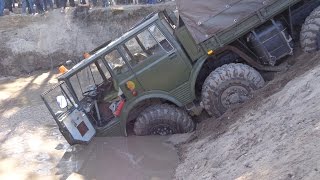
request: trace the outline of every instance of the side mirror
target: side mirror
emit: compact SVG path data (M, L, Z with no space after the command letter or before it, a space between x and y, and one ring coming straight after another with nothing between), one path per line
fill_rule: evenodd
M68 104L66 98L62 95L60 95L56 97L57 102L60 108L62 109L66 108Z

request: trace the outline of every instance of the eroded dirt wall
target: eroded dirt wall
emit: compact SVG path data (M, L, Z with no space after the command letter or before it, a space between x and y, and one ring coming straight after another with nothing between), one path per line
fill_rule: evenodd
M97 46L107 41L120 36L145 16L153 12L168 8L174 8L174 3L168 3L155 6L148 5L144 6L130 6L116 7L104 9L95 9L91 10L89 15L84 19L77 19L73 18L73 9L68 9L64 15L58 9L43 16L25 16L15 15L5 16L0 18L0 76L28 74L36 70L40 70L53 68L61 64L70 59L75 61L80 60L83 52L87 52L93 49Z

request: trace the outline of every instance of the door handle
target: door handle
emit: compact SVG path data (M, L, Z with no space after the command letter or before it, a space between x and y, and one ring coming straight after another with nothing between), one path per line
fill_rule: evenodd
M172 59L176 57L177 56L176 52L171 53L169 54L169 58Z

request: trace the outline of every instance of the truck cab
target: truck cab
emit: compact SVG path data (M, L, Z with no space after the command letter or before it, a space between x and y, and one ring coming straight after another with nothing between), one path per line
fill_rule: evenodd
M231 2L227 7L223 0L207 4L207 1L177 0L177 6L180 13L178 17L166 11L149 15L116 40L104 44L92 51L81 61L59 77L59 85L41 95L44 101L63 134L70 144L87 143L96 135L101 136L127 136L127 123L134 122L133 132L137 135L163 135L192 132L195 128L195 123L190 117L200 115L203 109L211 116L219 117L227 111L253 97L253 91L263 87L266 82L261 74L286 70L287 66L283 60L288 56L293 55L295 27L302 26L300 34L301 47L308 53L319 49L320 26L318 22L320 18L320 2L315 0L253 1L244 0ZM302 19L307 19L303 24Z
M193 96L189 79L192 71L192 64L188 57L184 52L179 43L175 39L171 25L165 19L166 16L154 13L146 18L126 33L119 38L96 50L87 57L59 77L59 84L42 95L44 101L58 125L60 129L70 144L83 143L89 142L94 135L103 136L127 136L126 126L129 121L135 120L138 115L129 115L138 104L150 99L157 99L174 103L181 106L193 100Z

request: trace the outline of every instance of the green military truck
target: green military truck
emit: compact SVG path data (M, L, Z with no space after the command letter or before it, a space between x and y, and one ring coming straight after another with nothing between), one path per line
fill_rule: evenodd
M95 136L127 136L127 126L131 121L134 126L133 130L136 135L164 135L190 132L194 130L196 125L191 116L199 115L203 109L210 115L217 117L221 115L229 108L245 101L252 96L252 91L263 87L265 82L261 74L265 72L274 72L283 70L287 68L284 62L285 57L293 54L294 45L299 40L303 50L309 52L315 51L319 48L320 36L320 1L316 0L214 0L210 1L202 0L176 0L178 15L169 11L150 14L119 38L104 44L92 51L81 61L59 77L59 84L41 95L58 126L61 132L70 144L87 143Z

